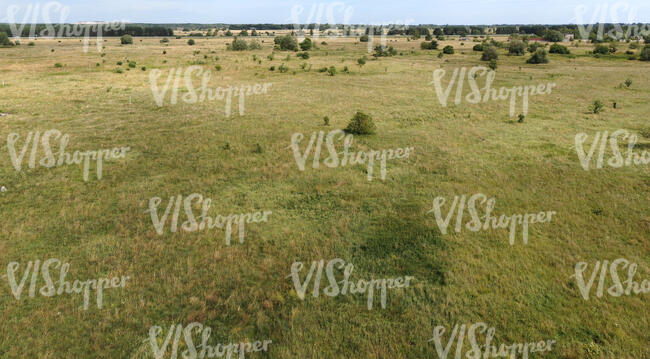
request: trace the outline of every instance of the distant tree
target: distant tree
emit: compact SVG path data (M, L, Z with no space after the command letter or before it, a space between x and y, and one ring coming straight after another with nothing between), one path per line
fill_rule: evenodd
M195 45L195 40L193 39L189 39L187 43L187 44L191 46Z
M561 32L554 30L548 30L544 37L546 41L553 42L560 42L564 40L564 36Z
M251 36L259 36L256 30L254 28L251 33Z
M248 32L246 31L248 30L242 30L239 34L239 36L249 36Z
M0 46L12 46L13 44L9 39L8 35L4 32L0 32Z
M443 53L446 54L454 54L455 51L454 50L453 46L449 45L443 48Z
M365 65L367 60L366 56L362 56L364 57L357 59L357 62L360 68L360 69Z
M436 40L432 40L429 42L425 42L421 43L421 48L424 50L434 50L438 49L438 43Z
M570 54L570 52L568 48L567 47L556 43L556 44L551 45L550 49L549 50L550 53L561 54Z
M641 51L639 59L642 61L650 61L650 45L646 45L644 49Z
M279 36L275 37L274 42L277 48L281 50L288 51L297 51L298 49L298 44L294 36L288 35L284 35L286 36Z
M233 35L233 33L229 30L228 30L225 32L225 36L228 37L232 37Z
M593 53L595 54L602 55L606 55L610 53L609 48L608 46L603 44L599 44L594 48Z
M480 52L484 50L484 45L482 44L478 44L473 47L473 51L475 51Z
M360 42L369 42L369 36L366 34L362 35L360 38Z
M243 51L248 50L248 45L246 41L237 37L235 37L230 45L229 49L233 51Z

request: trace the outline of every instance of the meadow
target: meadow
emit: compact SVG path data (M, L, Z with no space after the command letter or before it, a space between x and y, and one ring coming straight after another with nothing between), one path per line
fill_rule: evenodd
M591 44L568 45L573 56L549 54L549 64L526 64L529 56L510 56L500 49L495 88L555 83L550 94L532 97L523 123L509 116L509 100L441 105L432 83L434 70L446 69L445 86L454 69L487 65L472 48L477 42L454 40L440 41L440 49L451 44L456 53L439 57L440 50L421 50L419 41L389 36L387 45L396 48L396 56L374 58L357 38L319 38L308 59L297 58L295 52L273 50L273 37L259 37L262 50L226 51L227 38L195 38L197 44L189 47L187 38L135 38L132 45L121 45L119 38L107 38L100 53L93 39L86 53L79 39L37 39L0 52L0 137L3 145L0 163L0 241L0 314L0 358L153 358L148 328L198 322L212 328L212 343L273 340L267 351L249 355L262 358L438 358L432 339L434 327L483 322L495 328L496 343L521 343L557 340L553 350L535 358L650 358L650 308L647 294L582 298L573 276L576 262L593 262L625 258L639 265L637 280L650 279L650 168L647 164L584 170L576 152L575 135L586 132L589 145L597 132L625 129L639 136L636 152L650 149L650 63L626 59L627 43L620 43L617 55L594 58ZM358 110L370 115L377 126L375 135L354 136L354 152L414 147L410 157L386 162L386 178L368 181L365 164L312 168L310 156L305 171L299 171L291 146L293 134L303 133L302 151L314 132L344 129ZM324 296L299 298L290 275L293 262L309 263L337 258L354 264L354 278L415 277L408 288L389 291L386 308L366 309L366 295ZM435 198L478 193L495 198L497 215L557 211L551 223L530 225L528 243L509 244L507 229L442 233L431 210ZM83 310L83 295L27 296L29 281L19 301L13 296L6 269L10 262L20 262L19 280L27 262L50 258L70 263L69 280L129 276L124 288L105 290L103 307ZM243 244L234 225L232 243L227 246L223 229L156 233L149 211L150 198L161 197L160 216L171 197L196 193L212 200L210 216L273 211L267 222L247 224ZM30 147L20 171L15 170L6 144L11 133L20 135L16 147L20 151L29 132L54 130L69 135L68 152L130 147L124 158L104 161L102 179L96 178L94 163L86 182L80 164L29 168ZM246 97L243 115L235 98L228 117L223 100L156 105L150 83L151 71L161 70L161 84L172 69L198 66L211 72L210 88L271 83L266 93ZM596 115L589 108L597 99L606 107ZM335 76L317 69L336 67ZM187 94L187 85L181 81L179 95ZM356 60L365 55L368 62L361 67Z

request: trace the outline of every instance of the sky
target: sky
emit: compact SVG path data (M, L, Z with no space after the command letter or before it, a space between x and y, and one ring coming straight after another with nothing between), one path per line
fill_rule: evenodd
M614 23L650 23L650 0L604 1L574 0L450 0L446 1L432 0L371 0L324 1L212 0L60 0L56 1L0 0L0 22L32 23L37 22L119 21L147 23L226 23L231 24L254 23L296 23L405 24L471 25L476 24L555 24L609 22ZM49 2L49 21L44 20L43 10ZM35 13L39 20L31 21Z

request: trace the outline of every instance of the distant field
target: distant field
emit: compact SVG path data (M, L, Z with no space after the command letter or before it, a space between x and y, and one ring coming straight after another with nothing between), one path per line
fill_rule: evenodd
M421 41L391 36L386 44L396 49L396 56L374 59L358 38L319 38L306 61L287 51L273 51L273 37L260 37L262 51L225 51L230 38L195 37L195 46L187 45L188 38L134 38L134 45L120 45L120 38L108 38L100 54L93 39L85 54L79 39L38 39L0 52L0 122L0 184L8 190L0 194L0 314L0 358L152 358L149 327L199 322L212 328L212 344L272 339L268 351L249 355L256 358L438 358L432 339L434 327L484 322L496 328L494 342L507 344L557 340L553 350L535 358L650 358L650 310L648 294L582 298L572 275L577 262L593 262L625 258L640 265L635 280L650 279L650 166L642 165L583 170L573 140L578 133L588 133L587 150L597 132L625 129L640 136L635 151L650 150L650 63L627 60L628 43L619 43L616 55L594 59L591 44L567 45L574 56L549 54L550 64L527 65L529 56L509 56L501 48L494 87L555 83L551 94L531 97L528 113L522 123L509 116L509 101L454 105L455 86L446 107L441 106L432 83L434 70L446 69L445 87L455 68L485 66L471 41L441 41L439 49L452 44L456 54L438 57L440 50L420 50ZM312 168L311 156L301 172L290 147L293 134L303 133L302 152L313 132L344 129L357 110L372 115L377 129L373 136L354 136L352 151L415 148L410 158L388 161L385 181L376 167L373 181L367 181L366 165ZM508 229L454 232L455 218L443 235L431 211L433 200L477 193L496 198L495 214L558 212L549 223L530 226L528 244L508 244ZM290 275L293 262L304 262L303 277L312 262L339 258L354 265L353 279L415 277L409 288L389 291L385 310L376 297L373 309L368 311L366 295L327 296L298 298ZM69 280L129 276L125 288L105 290L103 308L97 308L91 292L89 310L82 310L83 295L28 296L29 278L20 300L13 297L6 270L10 262L20 262L19 281L27 262L52 258L70 263ZM247 224L243 245L233 224L232 243L227 246L223 229L171 233L168 224L159 236L147 211L150 198L160 197L159 217L173 196L196 193L212 199L210 216L272 211L267 223ZM14 167L6 145L9 134L18 133L17 150L21 149L28 133L53 129L69 136L68 152L130 147L124 159L104 161L101 181L91 163L89 180L84 182L82 165L30 168L28 147L19 173ZM227 118L225 100L169 104L169 92L162 108L157 106L150 85L150 71L161 70L160 85L172 69L196 65L211 71L210 88L271 83L266 94L246 96L243 116L236 97ZM588 109L597 99L605 105L602 113L593 115ZM317 70L333 66L338 70L334 77ZM363 67L356 63L364 54L369 59ZM179 97L188 92L181 78ZM516 115L523 112L518 98Z

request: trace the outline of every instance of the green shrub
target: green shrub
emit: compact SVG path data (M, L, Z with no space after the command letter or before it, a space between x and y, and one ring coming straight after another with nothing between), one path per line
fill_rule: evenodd
M302 51L306 51L311 50L313 45L311 39L307 38L306 37L304 41L300 43L300 47Z
M262 48L261 44L256 40L251 40L248 44L248 49L251 50L261 50Z
M522 56L524 55L526 50L526 46L524 42L519 40L515 40L511 41L508 48L509 50L509 54L517 56Z
M165 37L166 38L161 39L160 42L161 43L168 43L169 41L169 39Z
M6 32L0 32L0 46L13 46L14 44L10 41L8 36Z
M304 59L305 59L305 60L310 58L310 56L308 52L299 52L298 54L297 52L297 57Z
M349 74L350 72L348 66L344 66L343 73Z
M570 54L570 50L565 46L556 43L551 45L549 51L550 53L561 54Z
M324 124L325 126L329 126L330 122L330 120L328 116L325 116L323 120L324 120Z
M28 45L29 46L35 46L35 42L31 41L33 42L29 42Z
M369 42L369 36L366 34L365 34L361 36L359 40L361 41L359 42Z
M495 46L487 46L485 47L484 47L481 59L481 61L488 61L497 60L498 58L498 52Z
M123 73L123 69L118 67L119 68L116 68L112 71L119 74Z
M62 68L63 66L63 64L59 63L55 63L54 67L57 68Z
M629 88L632 84L632 80L631 79L628 79L624 82L626 86L627 87Z
M590 112L592 112L594 114L599 114L604 109L604 105L603 104L600 100L596 100L590 107Z
M128 66L131 68L135 68L137 64L136 63L135 61L129 61Z
M125 45L126 44L133 44L133 40L132 36L127 34L128 35L124 35L120 38L121 44Z
M216 65L215 66L216 71L220 71L222 70L222 66L218 64Z
M320 73L323 73L328 71L328 68L326 67L325 67L318 69L319 74Z
M268 69L271 71L275 71L275 66L272 66Z
M429 42L425 42L421 43L421 49L426 50L434 50L438 49L438 42L435 40L433 40Z
M546 50L542 49L538 49L532 56L532 57L527 60L527 63L532 64L539 64L548 63L547 54Z
M283 64L285 63L281 64L278 68L279 72L284 73L286 73L289 69L288 67Z
M609 48L608 46L603 44L600 44L596 46L593 51L594 54L605 55L609 54Z
M147 70L146 66L142 66L141 69L142 71L146 71Z
M550 42L560 42L564 40L564 36L561 32L554 30L551 30L547 31L544 37L544 39Z
M646 45L646 46L641 52L639 58L642 61L650 61L650 46Z
M298 50L298 46L297 41L293 36L289 35L284 35L286 36L279 36L275 37L274 42L277 49L285 51L296 51Z
M496 70L498 66L497 61L493 59L492 61L491 59L488 65L488 66L491 70L496 71Z
M187 42L188 45L191 46L195 45L195 43L196 43L194 39L189 39Z
M375 53L372 55L375 57L386 57L393 56L397 54L397 52L392 46L388 48L387 49L380 45L379 45L374 48Z
M449 45L443 48L443 53L446 54L454 54L455 51L454 50L453 46Z
M337 73L337 71L335 67L333 66L331 66L327 71L330 76L335 76Z
M360 67L364 66L366 64L367 60L366 56L362 56L364 57L357 59L357 63L359 66Z
M376 127L371 117L363 112L357 112L352 119L344 131L348 133L360 135L365 135L374 134L376 131Z
M232 42L233 43L229 44L228 49L234 51L243 51L248 50L248 45L246 41L237 37L235 37Z
M484 51L484 47L483 44L478 44L473 47L473 51L475 51L479 52Z

